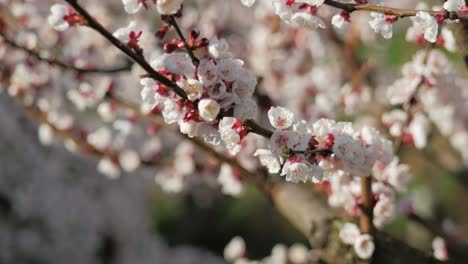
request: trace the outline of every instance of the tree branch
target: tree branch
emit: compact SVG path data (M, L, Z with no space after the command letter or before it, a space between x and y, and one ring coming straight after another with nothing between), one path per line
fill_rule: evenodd
M107 74L119 73L131 70L133 64L130 60L126 65L115 68L81 68L56 59L46 58L42 56L37 52L33 50L20 45L15 42L11 39L7 37L5 33L0 32L1 39L7 44L11 47L21 50L25 52L39 61L44 62L48 64L57 66L63 69L73 71L82 74L84 73Z
M440 15L446 19L457 20L455 19L468 20L468 14L462 13L453 12L449 12L445 10L440 11L422 10L412 10L380 6L369 4L365 4L343 3L332 0L325 0L323 4L330 6L340 9L349 13L356 11L367 11L383 13L388 15L392 15L396 16L400 18L406 17L415 16L418 11L423 11L427 12L432 15Z

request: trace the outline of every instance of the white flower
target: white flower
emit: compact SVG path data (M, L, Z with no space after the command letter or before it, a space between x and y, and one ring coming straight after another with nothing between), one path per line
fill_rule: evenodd
M354 245L354 249L358 257L362 259L370 259L375 249L375 245L371 236L367 234L363 234L358 237L355 241Z
M235 177L234 172L231 167L227 164L223 164L220 169L220 172L217 179L219 184L222 186L222 192L225 194L234 196L238 196L242 193L244 189L242 184L239 179Z
M177 103L172 100L165 100L164 103L164 107L162 113L163 116L166 123L171 124L177 122L178 122L181 117L181 113L177 104Z
M190 101L194 101L202 96L203 89L203 85L197 80L193 79L186 79L188 80L183 80L178 82L179 87L180 87L186 92L187 96Z
M141 162L139 155L135 151L131 150L125 150L120 153L118 158L120 166L127 172L131 172L137 169L139 166Z
M186 53L179 52L175 52L170 54L164 54L155 58L151 62L151 66L156 70L163 70L165 69L172 73L179 75L193 76L194 72L194 68L190 58Z
M442 261L447 261L449 256L448 257L448 252L445 240L443 238L439 237L435 237L432 243L432 245L434 252L434 257L439 260Z
M241 103L244 99L249 98L251 97L254 92L257 82L256 76L250 71L244 70L241 74L242 78L235 81L232 86L232 90L234 97L234 102L237 104Z
M178 121L180 131L182 134L186 134L188 137L192 138L198 135L198 131L199 125L201 123L198 123L192 120L190 120L186 122L183 120L179 120L179 123Z
M219 123L219 125L218 125L221 138L224 144L228 150L231 155L235 155L240 151L241 147L241 139L239 134L232 127L238 122L235 118L231 117L224 117Z
M358 237L361 235L360 231L357 225L353 223L345 223L341 228L339 234L339 236L343 243L350 245L353 245Z
M244 256L246 249L245 241L240 237L236 236L225 246L224 250L224 254L223 254L226 261L232 262Z
M377 33L379 33L380 32L385 39L388 39L392 37L392 22L388 20L384 14L375 12L371 12L370 14L374 19L370 21L369 22L370 27Z
M292 23L306 28L309 29L326 28L324 21L320 18L311 14L303 12L298 12L293 15L290 19Z
M289 249L288 250L288 256L290 261L294 264L307 263L307 262L309 255L309 251L305 245L298 243L294 243L296 244L291 245Z
M113 120L116 116L116 112L111 102L103 102L101 103L100 103L97 109L97 111L99 115L105 122L109 122Z
M387 198L387 197L383 195L381 196L380 196L378 201L375 205L373 209L373 212L374 216L373 221L374 225L378 228L380 228L386 223L387 223L392 220L395 216L396 212L396 208L394 200L391 198Z
M136 21L130 21L128 25L126 27L122 27L116 30L113 34L113 36L121 41L121 42L126 44L127 43L130 41L130 34L132 31L136 32L137 30L137 26Z
M427 144L427 138L431 128L430 123L426 116L422 113L416 113L412 119L411 123L409 125L408 129L412 136L415 147L419 149L425 148Z
M48 17L48 22L54 29L59 31L63 31L69 28L69 24L64 18L68 13L68 8L66 5L60 4L54 4L50 9L51 13Z
M267 168L269 173L273 174L279 172L281 168L281 161L282 159L273 154L270 150L266 149L257 149L254 154L254 156L258 156L260 163Z
M144 78L140 80L140 83L143 87L140 94L144 104L148 106L152 109L153 108L159 104L164 102L165 98L156 93L157 85L155 81L153 79L149 78Z
M243 61L238 59L222 59L217 62L217 64L221 79L227 82L232 82L241 77Z
M286 129L290 127L293 124L294 120L294 114L289 110L283 107L271 107L268 112L268 116L270 123L274 128L279 129Z
M333 16L331 22L333 26L339 29L343 28L346 24L347 23L341 13Z
M447 10L447 11L454 12L459 12L462 8L466 6L465 0L448 0L443 4L443 8Z
M49 125L45 124L41 124L38 129L38 136L40 143L46 146L48 146L52 144L54 137L53 131L51 127Z
M215 37L209 41L209 43L208 50L211 56L217 59L224 59L232 57L229 51L229 45L226 41L225 39L219 39Z
M250 7L254 4L256 0L241 0L241 3L246 6L249 7Z
M443 41L443 45L448 51L452 52L456 52L457 50L457 45L455 37L452 31L452 30L449 29L445 27L443 27L441 31L441 36Z
M438 25L437 21L432 15L427 12L423 11L418 11L414 19L415 24L419 32L424 33L424 38L428 41L432 43L435 43L437 39L438 29Z
M309 180L315 183L321 182L323 177L323 171L320 167L311 164L306 161L301 160L299 161L288 159L284 165L282 170L281 175L282 176L286 175L286 180L296 183L301 182L305 182Z
M133 14L138 12L139 11L140 11L143 6L143 5L142 1L138 0L122 0L124 7L125 11L129 14Z
M169 15L174 14L180 9L183 2L183 0L158 0L157 3L157 8L158 12L164 15Z
M218 81L218 69L216 65L210 60L206 59L201 59L198 67L198 71L197 71L199 79L201 83L206 86L210 86L215 85Z
M228 130L224 130L220 133L222 141L231 155L236 155L241 149L240 141L240 137L238 133L235 130L231 129L226 129Z
M370 174L372 167L376 160L376 154L370 151L364 146L362 141L353 139L351 136L345 135L335 137L333 148L333 152L336 156L338 158L343 161L344 167L347 172L351 173L356 176L362 176L366 177Z
M242 101L242 103L238 105L235 106L233 116L237 119L243 121L250 119L255 119L258 109L256 102L251 98L247 98L246 100Z
M104 158L99 161L97 168L99 172L105 175L111 179L114 179L119 177L120 175L120 170L117 164L109 159L108 158Z
M221 142L221 138L219 133L216 128L206 123L200 123L197 130L197 134L204 139L205 142L214 145L219 145Z
M112 134L110 130L106 127L102 127L87 136L87 142L94 147L99 150L103 150L109 147L111 143L112 138Z
M227 93L227 89L226 84L222 81L208 87L208 94L210 98L215 99L223 99L231 94Z
M215 100L211 99L203 99L199 101L198 106L199 114L202 119L209 122L214 121L217 117L220 111L220 106Z

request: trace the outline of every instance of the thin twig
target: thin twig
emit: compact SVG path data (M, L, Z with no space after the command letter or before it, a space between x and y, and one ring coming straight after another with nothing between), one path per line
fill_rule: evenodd
M427 12L432 15L440 15L446 19L456 20L457 19L468 20L468 14L464 13L451 12L444 10L439 11L425 10L412 10L404 9L373 5L374 4L365 4L343 3L332 0L325 0L324 3L326 5L341 9L349 13L356 11L367 11L383 13L388 15L392 15L401 18L406 17L415 16L418 11L423 11Z
M179 26L174 16L172 15L170 16L169 17L169 21L172 26L173 26L182 42L184 43L184 46L186 50L192 61L193 65L197 67L200 63L199 59L195 56L193 52L193 48L187 43L186 39Z

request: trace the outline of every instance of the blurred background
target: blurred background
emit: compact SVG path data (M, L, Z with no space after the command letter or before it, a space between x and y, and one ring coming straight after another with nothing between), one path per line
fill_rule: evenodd
M59 144L48 147L41 145L37 138L37 124L25 114L20 105L3 91L0 95L0 263L205 263L224 263L223 252L225 246L235 235L246 239L248 255L253 259L259 259L269 255L273 246L280 243L290 246L295 243L307 243L299 233L279 215L268 200L251 186L246 186L245 192L238 198L227 197L211 184L195 181L189 190L174 194L164 192L154 181L155 170L142 170L110 180L96 171L96 160L91 157L70 153ZM413 199L415 209L419 214L435 220L449 230L453 230L466 241L468 237L468 211L464 205L468 198L468 171L459 161L459 156L449 145L447 140L433 128L428 147L422 151L410 146L402 146L401 161L410 165L414 177L404 198ZM252 44L247 41L253 22L254 12L244 7L236 0L223 0L221 4L213 4L200 0L187 5L192 8L210 6L200 28L214 35L213 23L222 29L218 35L227 39L235 55L251 63L253 55L246 51L252 51ZM387 41L377 40L377 45L367 45L363 39L356 49L357 57L364 61L372 58L380 72L374 76L375 81L387 85L400 76L400 70L403 64L411 60L416 51L421 48L405 40L406 27L411 23L404 21L395 26L393 38ZM431 249L432 236L424 229L400 216L385 228L390 233L397 237L408 241L412 245L427 251ZM460 73L466 77L467 72L459 55L446 52ZM340 112L336 119L343 120L356 120ZM407 1L400 7L415 7L416 1ZM114 9L119 5L105 2ZM266 92L268 88L260 86L260 91ZM376 105L368 109L379 109Z

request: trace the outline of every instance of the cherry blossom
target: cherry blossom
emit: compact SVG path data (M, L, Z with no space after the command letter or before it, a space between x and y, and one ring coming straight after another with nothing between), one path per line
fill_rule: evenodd
M358 237L355 241L354 245L354 249L358 257L362 259L370 259L373 254L375 249L375 245L371 236L367 234L363 234Z
M466 5L465 0L448 0L443 4L443 8L448 11L455 12L464 12L464 13L468 12L468 8Z
M283 107L273 107L275 108L271 108L268 112L268 117L272 126L278 129L285 129L289 128L292 124L294 120L294 114L290 111L287 109Z
M391 38L393 34L392 25L395 21L395 18L391 16L380 13L372 12L370 14L373 18L373 20L369 21L369 24L372 29L377 33L379 33L380 32L382 36L386 39L387 39Z

